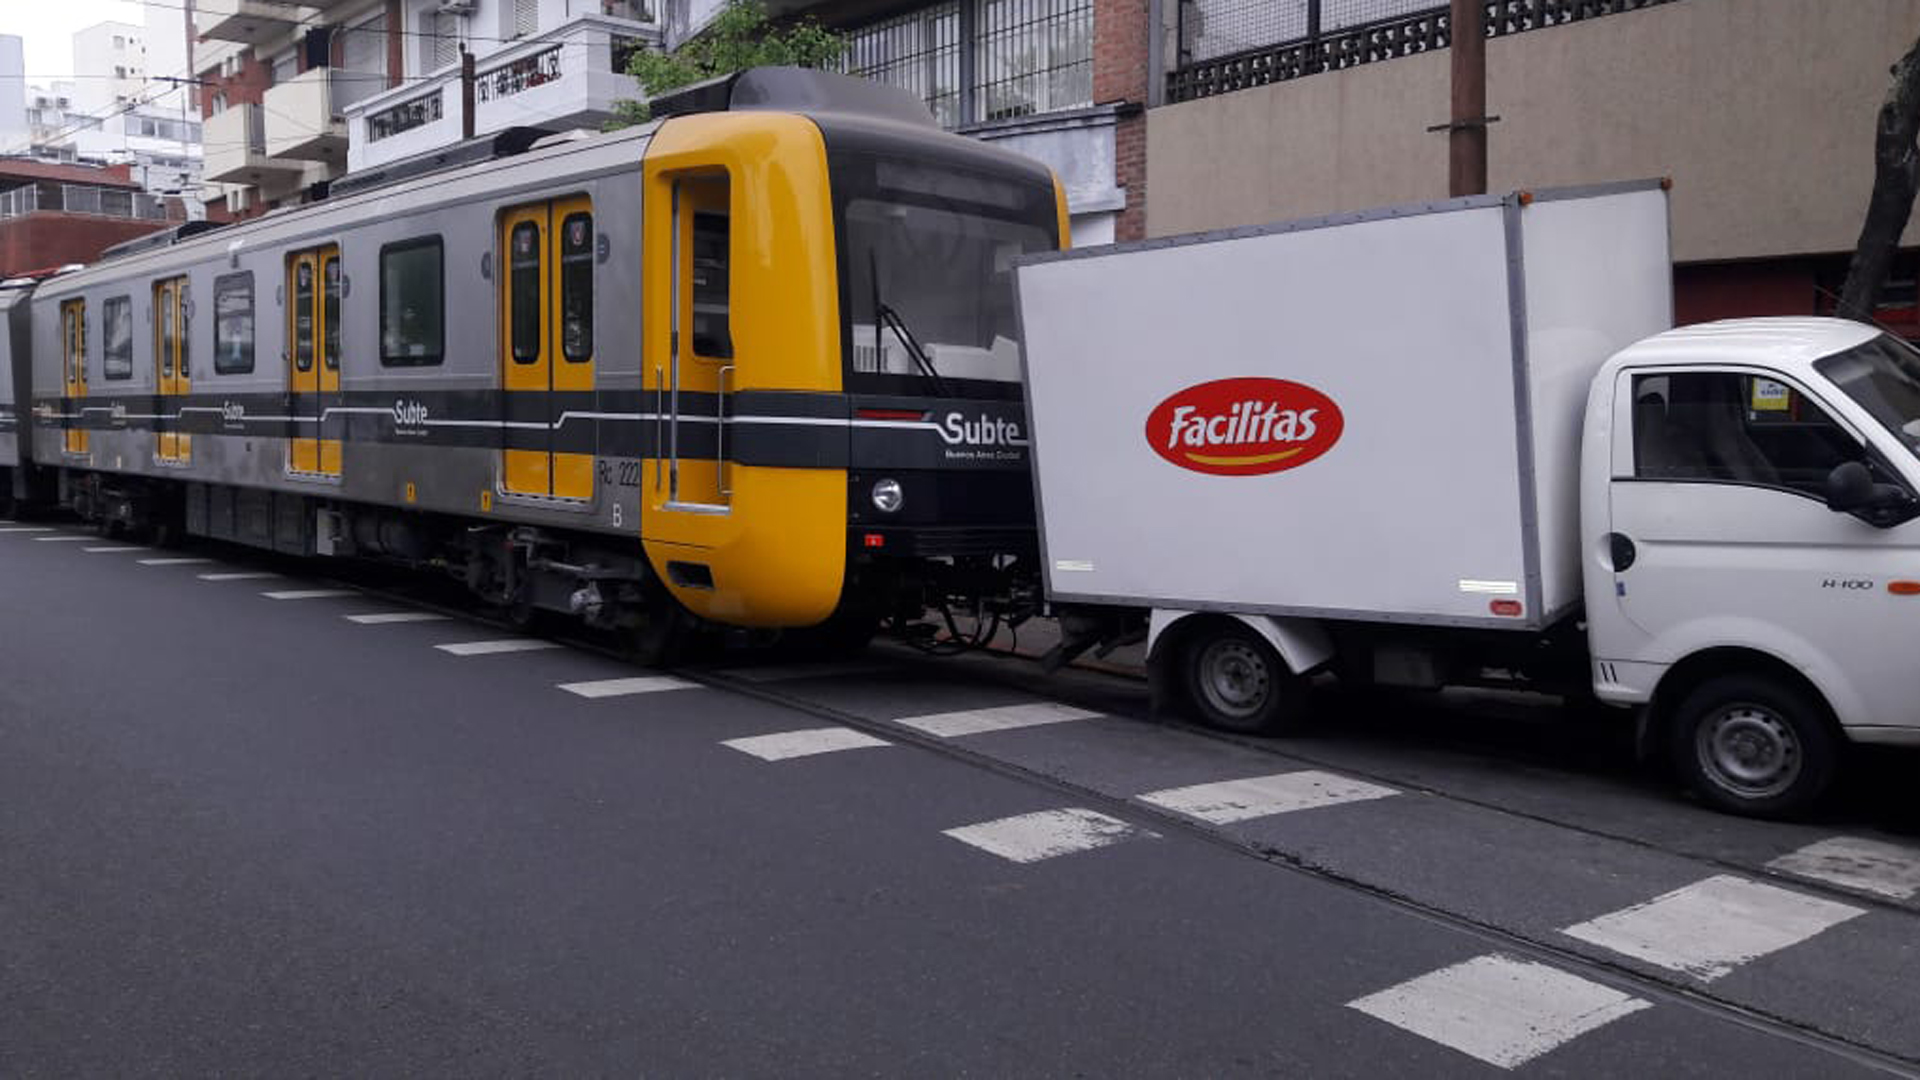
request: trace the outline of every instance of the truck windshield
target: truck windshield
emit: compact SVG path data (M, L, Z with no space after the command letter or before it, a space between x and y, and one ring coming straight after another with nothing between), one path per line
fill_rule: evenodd
M1883 334L1852 349L1818 361L1814 365L1818 371L1868 412L1916 456L1920 456L1920 355L1910 346L1888 335Z
M1013 260L1022 253L1052 248L1051 236L1038 226L925 203L860 198L849 201L845 214L853 372L902 375L926 374L912 353L917 340L932 371L942 380L964 379L1017 382L1019 378L1019 334L1015 309ZM907 331L903 335L887 325L889 311Z

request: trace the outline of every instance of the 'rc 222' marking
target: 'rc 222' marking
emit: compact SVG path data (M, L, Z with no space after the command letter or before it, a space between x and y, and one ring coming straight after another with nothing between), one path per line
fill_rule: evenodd
M642 461L629 459L621 460L600 459L597 464L600 484L630 488L640 487L642 472Z

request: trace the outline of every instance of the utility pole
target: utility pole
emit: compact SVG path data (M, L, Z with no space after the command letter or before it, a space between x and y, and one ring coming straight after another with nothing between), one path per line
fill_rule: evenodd
M461 49L462 123L462 140L470 140L475 137L475 57L462 42Z
M1449 134L1449 194L1454 197L1485 194L1488 183L1488 125L1493 119L1486 114L1486 80L1484 0L1451 0L1450 25L1452 122L1446 128Z

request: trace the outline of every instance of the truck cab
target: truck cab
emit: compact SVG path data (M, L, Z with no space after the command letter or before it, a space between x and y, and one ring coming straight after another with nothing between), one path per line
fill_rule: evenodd
M1916 702L1912 648L1903 631L1920 609L1920 420L1920 355L1903 342L1860 323L1827 319L1752 319L1693 326L1661 333L1622 350L1598 372L1591 386L1583 451L1582 511L1588 632L1596 695L1606 702L1648 707L1649 732L1702 796L1723 808L1755 813L1779 812L1803 804L1831 782L1843 741L1920 745L1920 700Z

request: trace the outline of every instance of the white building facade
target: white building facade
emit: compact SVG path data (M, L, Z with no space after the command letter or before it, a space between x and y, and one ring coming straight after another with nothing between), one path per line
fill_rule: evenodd
M662 36L653 10L646 0L407 0L399 5L406 20L404 82L392 89L362 99L345 109L348 169L354 171L373 168L461 141L463 129L460 49L464 46L475 57L474 135L482 136L520 125L553 129L596 128L614 115L615 103L638 95L633 79L625 74L627 59L636 49L657 48Z

